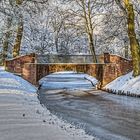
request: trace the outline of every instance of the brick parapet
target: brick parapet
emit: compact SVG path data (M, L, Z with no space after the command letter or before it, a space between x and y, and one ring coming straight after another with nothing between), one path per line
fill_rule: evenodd
M36 55L35 54L32 54L28 55L22 56L7 60L5 60L5 69L10 72L15 73L17 73L22 74L22 70L24 66L25 63L35 63L36 57Z

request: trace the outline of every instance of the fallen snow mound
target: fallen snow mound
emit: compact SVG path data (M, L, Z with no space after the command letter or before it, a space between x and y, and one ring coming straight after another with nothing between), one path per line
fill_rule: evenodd
M128 92L135 94L140 95L140 76L136 77L134 77L132 76L133 72L131 72L127 74L118 78L104 87L105 89L109 89L116 90L116 91L121 90L125 92L125 93Z

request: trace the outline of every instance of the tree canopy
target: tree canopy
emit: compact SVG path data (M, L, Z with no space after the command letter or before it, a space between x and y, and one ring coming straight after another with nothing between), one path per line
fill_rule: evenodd
M101 54L104 52L107 52L120 55L124 57L133 59L134 71L134 76L140 75L140 48L139 44L140 38L140 0L104 0L106 1L98 0L38 0L0 0L0 19L1 23L0 28L0 46L1 56L3 60L10 57L15 57L22 54L25 54L34 52L38 54L57 54L93 54L93 62L97 62L96 55Z

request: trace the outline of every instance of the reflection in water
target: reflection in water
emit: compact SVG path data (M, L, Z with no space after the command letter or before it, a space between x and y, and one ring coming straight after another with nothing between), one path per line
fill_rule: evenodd
M73 94L71 91L63 90L47 90L44 89L40 90L39 98L41 103L45 105L50 111L63 119L71 123L72 123L78 127L82 127L87 133L98 137L102 140L139 140L140 138L140 100L136 98L108 94L100 91L94 91L93 90L92 95L87 93L82 96L80 96L84 94L83 93L78 96L73 96Z

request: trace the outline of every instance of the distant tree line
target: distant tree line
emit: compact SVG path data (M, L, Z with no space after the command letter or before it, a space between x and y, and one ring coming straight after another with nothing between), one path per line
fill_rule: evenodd
M133 62L134 76L140 75L140 47L139 43L140 39L140 22L139 18L140 14L140 0L38 0L0 0L0 18L1 22L0 29L0 40L1 52L3 61L9 57L14 57L18 56L22 54L33 52L40 54L56 53L59 54L78 54L82 53L89 54L89 53L93 55L93 62L98 62L96 55L104 52L108 52L118 54L123 56L127 58L132 58Z

